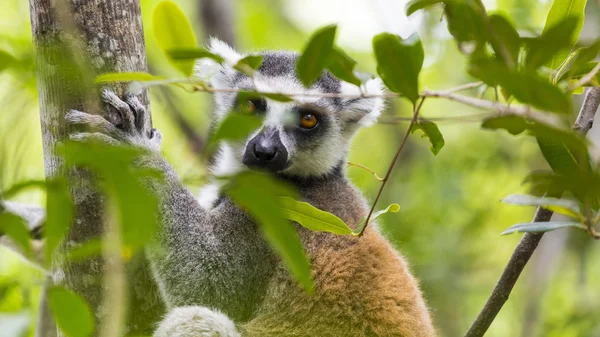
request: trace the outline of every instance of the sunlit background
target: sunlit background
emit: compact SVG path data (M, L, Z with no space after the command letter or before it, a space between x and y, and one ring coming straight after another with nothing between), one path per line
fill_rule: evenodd
M390 241L406 256L423 289L440 336L461 336L482 307L521 235L499 236L501 231L514 223L531 221L533 210L502 204L498 200L509 194L527 191L521 183L526 173L545 166L534 140L525 136L512 137L502 132L482 131L479 126L483 112L441 100L431 99L425 102L422 115L436 120L447 143L436 157L428 149L428 140L411 137L379 205L395 202L402 206L401 212L382 217L381 228ZM441 10L418 13L408 18L403 14L406 1L384 0L232 0L237 48L243 51L263 49L301 49L311 32L320 25L339 23L338 43L357 60L361 71L375 72L370 40L377 32L388 31L407 37L417 31L423 40L426 58L420 82L423 88L442 89L474 81L464 74L465 62L441 20ZM547 234L510 298L486 336L495 337L523 336L572 337L600 336L600 291L595 290L600 282L599 245L580 232L562 230ZM4 189L20 181L44 178L44 173L37 93L34 74L28 2L23 0L0 0L0 48L22 60L18 67L6 70L0 57L0 188ZM152 109L154 124L164 134L163 153L195 190L204 171L199 165L172 118L171 109L180 110L202 135L206 135L210 113L210 96L203 94L192 94L171 90L152 89ZM24 324L34 325L42 274L10 252L0 249L0 337L14 337L9 328L1 326L5 315L22 315ZM378 124L361 132L354 140L349 161L367 166L383 175L407 125L403 122L398 124ZM485 1L487 8L501 11L510 17L523 35L541 32L551 1L519 0ZM150 23L152 11L158 0L141 0L150 69L157 74L169 74L174 72L156 45ZM348 173L353 182L372 200L380 184L371 174L358 168L349 168ZM598 35L600 18L599 2L589 0L581 39L586 40ZM201 44L203 35L197 0L175 0L188 13ZM390 102L382 120L411 116L408 104L399 100ZM33 192L20 196L22 201L42 204L43 195ZM473 91L466 94L475 96L480 93Z

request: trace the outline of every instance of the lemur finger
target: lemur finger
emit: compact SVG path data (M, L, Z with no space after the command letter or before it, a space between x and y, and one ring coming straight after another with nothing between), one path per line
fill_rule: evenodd
M127 132L132 132L135 128L135 118L134 113L128 104L122 100L113 92L106 89L102 91L102 100L107 104L108 104L118 111L123 121L123 130Z
M93 133L76 133L69 136L71 140L79 142L97 142L112 145L119 145L120 143L115 139L110 137L102 133L97 132Z
M153 128L152 128L150 132L150 138L151 140L160 144L162 141L162 134L157 129Z
M146 132L146 109L136 96L131 94L126 94L125 99L126 103L130 106L134 113L135 117L135 125L138 131L142 134ZM151 136L148 134L144 134L144 136Z
M126 134L121 130L101 116L95 115L90 114L76 110L70 110L65 116L66 123L73 124L86 125L95 130L106 134L111 137L119 139L126 139Z

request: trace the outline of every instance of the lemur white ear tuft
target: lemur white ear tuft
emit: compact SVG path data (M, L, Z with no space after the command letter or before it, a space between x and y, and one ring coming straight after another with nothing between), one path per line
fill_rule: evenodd
M358 123L363 126L369 126L375 123L383 110L384 110L385 104L383 97L370 97L366 98L343 98L344 109L343 114L346 120ZM363 91L365 95L371 95L382 96L384 93L384 87L380 78L376 78L368 81L363 85ZM341 84L341 93L345 95L353 95L360 96L361 92L358 87L352 84L342 81Z
M232 66L236 64L244 56L237 52L230 46L225 42L213 37L214 38L210 38L209 47L208 49L211 53L216 54L222 57L226 60L226 63Z
M216 54L224 58L225 60L222 65L209 58L204 58L197 61L194 68L194 76L202 80L207 81L217 88L222 88L229 87L231 77L235 72L233 66L244 56L235 51L233 48L226 43L216 38L211 38L208 47L208 49L211 53Z

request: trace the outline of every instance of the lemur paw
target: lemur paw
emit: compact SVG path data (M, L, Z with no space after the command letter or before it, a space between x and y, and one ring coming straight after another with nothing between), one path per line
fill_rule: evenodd
M178 307L170 311L164 319L162 320L154 334L154 337L241 337L237 331L234 323L225 315L217 311L214 311L205 307L195 306L190 306L186 307Z
M116 110L121 117L122 123L116 126L101 116L89 114L78 110L72 110L67 113L65 117L67 123L74 125L80 125L87 126L92 132L75 133L69 136L72 139L78 141L96 141L113 145L122 144L122 143L145 148L156 151L160 150L160 145L162 140L162 136L158 130L149 127L148 118L146 110L136 96L132 95L127 95L124 101L111 91L107 90L103 90L102 95L102 101Z

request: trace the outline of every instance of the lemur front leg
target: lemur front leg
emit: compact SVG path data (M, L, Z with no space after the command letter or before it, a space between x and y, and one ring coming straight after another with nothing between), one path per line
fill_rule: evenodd
M155 129L150 128L148 121L148 117L145 109L136 96L132 95L127 95L124 101L111 91L105 89L102 93L102 100L117 111L121 118L122 122L118 127L101 116L89 114L78 110L72 110L67 113L65 117L66 122L73 125L83 125L88 127L93 132L87 132L75 133L69 136L72 140L81 141L97 141L113 145L124 144L147 149L155 152L159 152L162 139L162 135Z
M164 177L164 181L150 183L150 187L159 196L159 219L160 227L155 241L147 250L147 255L151 263L154 275L170 313L164 318L155 336L235 337L237 333L233 324L226 315L208 308L213 308L240 318L243 313L252 311L251 307L245 308L240 314L241 303L257 303L254 288L266 286L266 278L257 263L267 264L272 254L248 218L235 212L241 212L230 203L226 202L212 211L203 209L189 190L185 188L173 170L158 152L161 135L145 123L146 112L134 96L129 96L123 101L112 92L106 91L102 95L103 101L120 113L123 123L117 127L102 117L79 111L70 111L65 118L69 123L88 126L93 132L72 134L70 138L80 141L94 140L112 144L126 144L150 149L152 154L141 157L138 164L160 170ZM235 225L240 225L240 231L232 231ZM194 310L188 310L189 306L193 306Z

